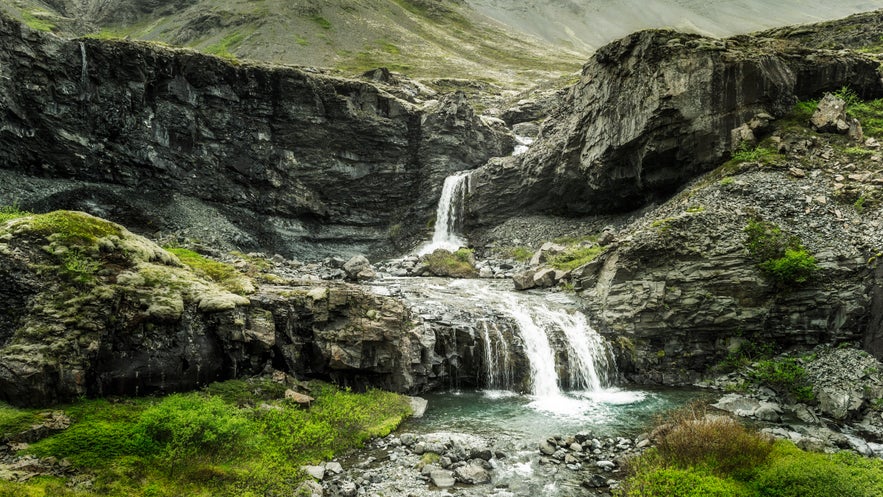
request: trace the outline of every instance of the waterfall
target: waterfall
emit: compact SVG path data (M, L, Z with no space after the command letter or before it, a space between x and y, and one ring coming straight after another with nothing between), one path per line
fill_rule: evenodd
M512 155L517 156L522 154L526 152L534 142L536 140L530 137L522 136L515 134L516 143Z
M516 322L520 336L523 342L524 353L530 365L531 381L531 389L533 394L540 397L550 397L560 395L561 391L559 385L554 353L547 332L531 312L531 308L520 304L514 298L507 302L506 311Z
M544 308L543 316L564 333L569 367L569 387L576 390L599 391L606 380L606 371L608 370L607 351L605 344L601 336L591 328L583 314L552 311Z
M486 320L481 320L481 327L482 339L484 346L484 356L486 387L495 390L511 389L513 383L512 368L508 343L504 338L502 332L496 323Z
M466 245L465 241L458 233L462 221L461 217L463 209L469 171L462 171L445 179L443 186L436 213L436 218L433 237L431 241L420 248L417 254L422 255L431 253L437 249L445 249L453 252Z

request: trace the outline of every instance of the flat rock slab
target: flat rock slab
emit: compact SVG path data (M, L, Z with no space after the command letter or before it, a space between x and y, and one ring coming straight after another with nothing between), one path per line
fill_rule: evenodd
M444 470L435 470L430 473L430 479L435 486L439 488L449 488L455 485L455 480L453 475L450 471Z

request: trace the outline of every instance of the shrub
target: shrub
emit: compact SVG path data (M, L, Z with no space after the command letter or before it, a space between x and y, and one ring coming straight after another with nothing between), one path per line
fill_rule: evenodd
M135 428L136 437L143 446L150 447L154 444L160 447L166 460L172 462L197 457L204 457L211 461L217 460L219 456L240 453L245 447L244 440L250 428L248 420L234 407L216 397L203 397L198 394L176 394L168 397L158 404L149 408L142 413L139 421Z
M810 401L815 398L811 387L808 383L805 369L794 358L784 358L784 359L760 361L752 374L753 379L766 385L781 393L793 395L799 401Z
M757 261L758 267L768 276L772 278L781 286L787 286L807 282L818 270L818 266L814 257L809 254L797 237L785 234L779 227L772 223L752 219L744 229L747 236L745 244L750 256Z
M734 419L725 416L709 415L705 405L694 403L666 416L667 423L661 426L657 447L658 454L668 465L681 468L702 467L718 475L734 474L742 476L752 473L755 468L766 460L772 448L771 441L748 429Z
M833 496L852 497L883 497L883 461L876 459L866 459L856 455L844 452L831 455L812 453L802 451L789 441L777 441L774 447L770 463L759 472L755 480L755 487L759 495L765 497L829 497Z
M771 162L777 155L775 151L771 149L763 147L756 147L750 150L744 142L739 150L733 153L731 160L737 163L752 162Z

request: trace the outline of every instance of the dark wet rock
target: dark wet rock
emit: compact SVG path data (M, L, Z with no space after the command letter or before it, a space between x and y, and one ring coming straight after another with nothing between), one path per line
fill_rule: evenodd
M699 174L715 167L730 154L733 130L762 113L778 118L790 112L795 100L817 97L824 91L848 85L864 96L883 95L883 87L876 72L877 62L866 56L848 52L814 51L768 39L747 37L719 40L655 29L636 33L601 48L584 67L582 80L572 87L560 108L545 123L539 140L523 156L492 161L473 173L468 225L487 226L515 213L553 211L569 215L630 210L664 197ZM676 47L668 43L675 36L687 42Z
M476 116L463 94L446 96L427 106L390 94L381 83L340 78L298 68L235 64L190 50L175 50L141 42L84 39L72 42L33 31L4 16L0 18L0 60L5 76L0 83L3 129L0 133L0 166L19 175L17 182L0 185L3 198L17 198L21 207L46 211L61 208L84 210L115 220L143 233L178 233L232 248L260 248L289 256L316 257L328 252L344 254L390 252L390 227L396 226L399 239L423 231L426 217L434 210L442 178L453 171L471 168L512 150L511 133Z

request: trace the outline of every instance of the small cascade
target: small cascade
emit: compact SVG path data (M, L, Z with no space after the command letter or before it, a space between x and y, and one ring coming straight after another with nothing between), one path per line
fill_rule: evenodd
M568 387L575 390L594 391L601 390L606 382L606 374L609 369L607 348L601 336L591 327L582 313L569 313L542 308L542 316L555 327L563 332L567 350L569 378Z
M547 333L532 313L530 307L524 306L513 298L506 301L506 312L514 319L523 342L524 352L528 360L530 367L532 390L533 394L540 397L548 397L560 395L561 391L559 385L554 353Z
M530 137L522 136L515 134L516 143L512 155L517 156L522 154L528 151L531 145L534 143L535 139Z
M482 341L484 345L485 387L495 390L512 389L513 379L511 359L508 342L504 338L502 332L496 323L483 319L480 323Z
M431 253L438 249L454 251L466 245L466 241L458 234L462 224L462 215L469 171L463 171L446 178L444 182L437 209L433 237L431 241L420 248L417 254L422 255Z

